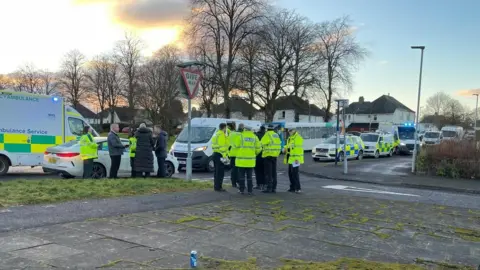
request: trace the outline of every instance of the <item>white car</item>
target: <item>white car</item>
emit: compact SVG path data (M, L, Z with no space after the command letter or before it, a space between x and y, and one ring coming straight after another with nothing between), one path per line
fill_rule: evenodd
M45 153L42 166L44 171L60 174L64 178L83 177L83 161L80 156L80 146L78 141L74 140L64 144L48 148ZM98 158L94 160L94 164L92 176L94 179L109 177L111 162L108 150L107 137L97 137L93 139L98 145ZM127 146L124 153L121 158L121 164L118 173L118 177L130 177L131 171L129 151L128 147L129 143L129 139L121 139L122 143ZM178 172L179 165L177 159L168 153L165 163L167 177L171 177L173 174ZM154 157L154 170L156 174L158 168L155 154Z
M345 146L347 148L344 154L343 146L345 141L342 134L339 139L338 156L339 160L343 162L345 155L349 159L356 159L360 160L363 158L363 154L364 146L363 142L359 136L347 135L346 138L347 142ZM334 136L329 138L322 143L315 146L312 150L312 157L314 161L320 161L335 160L336 156L336 137Z

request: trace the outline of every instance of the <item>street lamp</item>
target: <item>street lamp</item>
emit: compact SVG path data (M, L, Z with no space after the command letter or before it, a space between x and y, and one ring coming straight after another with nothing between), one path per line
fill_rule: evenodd
M191 99L187 94L188 106L188 114L187 127L188 137L187 142L188 140L187 149L186 171L186 180L190 181L191 179L192 181L192 160L191 141L192 137L191 132L191 110L192 112L191 103ZM182 68L180 69L196 66L200 66L200 67L205 65L205 63L198 61L187 61L189 62L184 62L177 64L177 67Z
M475 130L477 129L477 125L478 113L478 102L479 94L474 94L472 95L476 96L476 102L475 117L475 121L474 126Z
M420 102L421 88L422 79L423 63L423 58L425 46L411 46L411 49L420 49L421 51L420 71L419 76L419 84L418 88L417 107L416 113L415 128L415 133L414 131L415 136L415 140L414 149L412 157L412 173L415 173L416 165L417 146L418 138L418 134L417 130L419 119Z

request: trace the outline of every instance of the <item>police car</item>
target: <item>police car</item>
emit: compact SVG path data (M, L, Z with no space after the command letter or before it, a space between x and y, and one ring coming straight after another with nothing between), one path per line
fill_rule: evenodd
M370 133L364 133L360 136L365 145L364 156L370 156L375 158L379 158L381 156L389 156L389 157L393 156L394 150L394 140L392 134Z
M339 160L342 161L346 156L348 160L349 159L356 159L361 160L364 155L364 150L365 146L362 140L359 136L346 135L346 144L344 152L343 147L345 140L342 134L339 139L339 146L338 150ZM336 141L336 137L332 136L320 144L316 145L312 150L312 157L314 161L329 160L335 160Z

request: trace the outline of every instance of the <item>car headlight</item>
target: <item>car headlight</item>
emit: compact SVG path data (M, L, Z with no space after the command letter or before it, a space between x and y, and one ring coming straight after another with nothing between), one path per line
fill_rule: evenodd
M205 146L202 146L204 147L198 147L193 150L194 151L204 151L209 147Z
M335 148L331 148L330 147L329 152L335 152Z
M407 144L403 143L400 143L400 146L405 146Z
M314 148L316 147L312 148L312 153L315 153L316 152L316 148Z

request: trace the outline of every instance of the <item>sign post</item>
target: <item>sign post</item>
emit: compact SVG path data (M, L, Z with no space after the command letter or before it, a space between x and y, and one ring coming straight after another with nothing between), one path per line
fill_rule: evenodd
M196 70L188 68L180 68L180 77L179 84L181 91L187 99L188 103L188 120L187 125L188 137L187 153L186 168L186 180L191 181L192 179L192 156L191 141L192 137L191 132L191 100L195 97L202 79L202 74L200 70Z
M342 108L342 118L344 135L343 154L344 175L348 173L348 164L346 150L346 145L347 141L346 136L345 112L345 110L348 106L349 102L348 99L339 99L335 100L337 103L337 108ZM340 115L337 114L337 142L336 149L338 149L339 139L339 120ZM336 157L339 158L339 156Z

